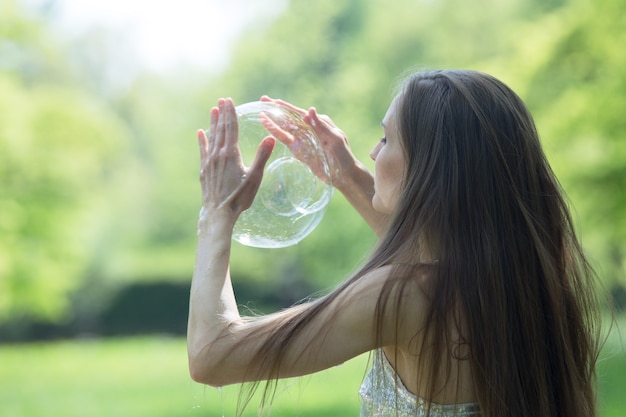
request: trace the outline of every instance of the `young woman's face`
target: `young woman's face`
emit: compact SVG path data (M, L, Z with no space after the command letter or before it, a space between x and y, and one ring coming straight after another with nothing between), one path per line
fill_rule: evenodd
M400 187L405 168L405 162L403 152L400 141L399 128L397 120L399 101L398 95L392 102L381 124L384 132L384 137L379 141L370 154L371 158L375 161L374 185L375 191L372 202L374 209L382 213L389 214L394 210L397 204L401 190Z

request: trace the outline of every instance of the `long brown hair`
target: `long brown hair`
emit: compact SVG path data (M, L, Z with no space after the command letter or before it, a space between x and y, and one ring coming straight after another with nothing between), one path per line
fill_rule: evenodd
M256 357L277 374L282 354L293 337L316 315L364 274L384 265L394 265L378 300L376 334L381 334L382 317L392 305L398 306L405 289L422 272L429 276L426 292L430 300L426 319L415 331L422 343L416 375L429 375L421 390L428 399L437 394L442 363L450 365L450 358L469 361L475 390L483 417L532 416L592 417L596 415L595 365L599 352L599 322L594 273L583 253L561 188L544 155L532 117L521 99L512 90L492 76L472 71L450 70L414 73L401 86L398 122L407 166L399 203L377 248L362 268L333 292L300 309L272 334ZM449 335L458 332L465 352L461 358ZM425 248L431 259L419 259Z

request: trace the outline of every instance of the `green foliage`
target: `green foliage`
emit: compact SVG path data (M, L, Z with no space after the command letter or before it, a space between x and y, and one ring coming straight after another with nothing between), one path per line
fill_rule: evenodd
M79 284L92 256L89 250L94 248L94 234L107 225L106 186L119 181L118 171L125 161L120 157L125 131L123 125L104 108L80 92L43 85L37 86L25 86L11 77L0 74L0 140L3 150L0 156L0 178L3 186L0 201L2 239L0 253L0 271L3 275L0 308L0 318L9 314L30 312L49 317L57 316L64 307L64 294Z
M60 318L67 306L67 293L81 284L85 275L100 254L95 252L103 249L102 239L106 239L113 209L107 206L109 199L119 195L113 188L123 180L119 173L127 167L124 139L127 135L126 127L108 108L86 93L57 81L34 76L34 72L25 72L2 68L0 72L0 182L0 237L0 321L12 316L32 316L50 319ZM6 38L0 38L0 45L12 43L21 45L22 60L16 59L12 63L19 70L44 67L51 59L46 58L39 47L47 42L36 24L12 18L13 24L2 28Z
M271 24L259 22L243 34L233 51L230 69L210 80L188 69L168 77L145 74L124 81L125 88L110 88L107 62L125 62L125 52L112 47L106 33L98 33L64 44L43 18L27 14L17 0L7 0L0 5L0 228L0 321L25 314L61 320L64 311L81 315L94 306L103 289L139 280L189 280L193 268L196 220L199 207L195 130L208 126L209 110L219 96L232 96L237 103L257 100L263 93L329 114L348 135L355 154L372 170L368 152L381 135L380 123L394 92L394 84L408 68L468 67L493 73L518 91L535 115L548 155L573 202L585 245L598 261L604 280L625 285L626 199L626 161L624 108L626 87L625 19L620 0L493 1L429 0L316 1L292 0L284 14ZM356 268L375 243L374 235L337 192L320 227L297 246L279 250L261 250L234 245L232 271L235 281L250 286L260 285L280 291L294 287L294 298L331 287ZM75 304L68 308L68 298L74 291Z
M318 110L329 113L348 134L356 154L363 160L380 133L378 124L389 102L393 80L409 68L468 67L494 73L517 90L528 103L536 117L549 157L574 204L576 221L580 224L585 244L599 264L602 277L609 282L619 280L625 285L626 218L623 214L626 201L626 149L622 137L626 132L623 114L626 86L625 17L617 0L552 2L508 2L447 0L435 2L382 1L365 3L321 1L317 2L292 1L288 12L261 36L256 32L241 40L230 71L219 82L220 88L240 101L253 100L262 94L281 97L303 106L316 105ZM305 243L320 244L302 251L303 263L312 255L321 255L327 268L307 268L323 282L336 271L346 272L340 265L346 247L356 247L358 253L365 253L372 242L363 226L341 222L350 218L349 208L338 204L332 207L324 221L335 226L326 237L313 236ZM353 251L351 261L358 262L359 256Z
M576 209L585 243L598 263L600 272L608 283L619 283L626 286L626 219L624 212L626 205L626 123L623 110L626 106L626 51L623 46L626 41L626 20L621 2L610 0L574 3L560 19L560 25L540 63L527 74L528 82L527 96L536 116L540 131L546 140L549 157Z

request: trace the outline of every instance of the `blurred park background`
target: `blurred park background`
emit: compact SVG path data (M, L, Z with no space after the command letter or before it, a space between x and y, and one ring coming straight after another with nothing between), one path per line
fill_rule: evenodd
M62 21L73 5L67 0L0 0L0 417L232 415L237 390L201 388L187 377L184 340L189 286L194 262L196 220L199 208L197 128L208 128L209 111L219 97L232 96L236 103L256 101L263 93L329 114L348 135L355 154L371 168L368 152L382 134L379 125L389 103L395 83L407 69L452 67L477 69L497 76L519 93L534 114L548 157L571 201L580 235L614 304L617 327L625 322L626 292L626 6L623 0L260 0L149 2L125 0L116 25L90 21L74 27ZM274 251L234 245L232 273L239 301L256 312L275 310L337 283L359 264L375 242L373 235L337 192L321 225L299 245ZM364 373L367 358L359 358L317 380L317 376L291 382L278 394L272 416L341 416L358 414L357 390ZM600 370L603 417L626 416L626 362L622 336L614 329L608 340ZM134 7L157 27L159 36L146 36L121 12Z

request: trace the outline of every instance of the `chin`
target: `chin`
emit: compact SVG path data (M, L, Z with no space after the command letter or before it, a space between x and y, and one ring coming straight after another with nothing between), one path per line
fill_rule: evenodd
M377 197L376 193L372 199L372 206L377 212L385 214L388 214L388 210L386 208L380 201Z

